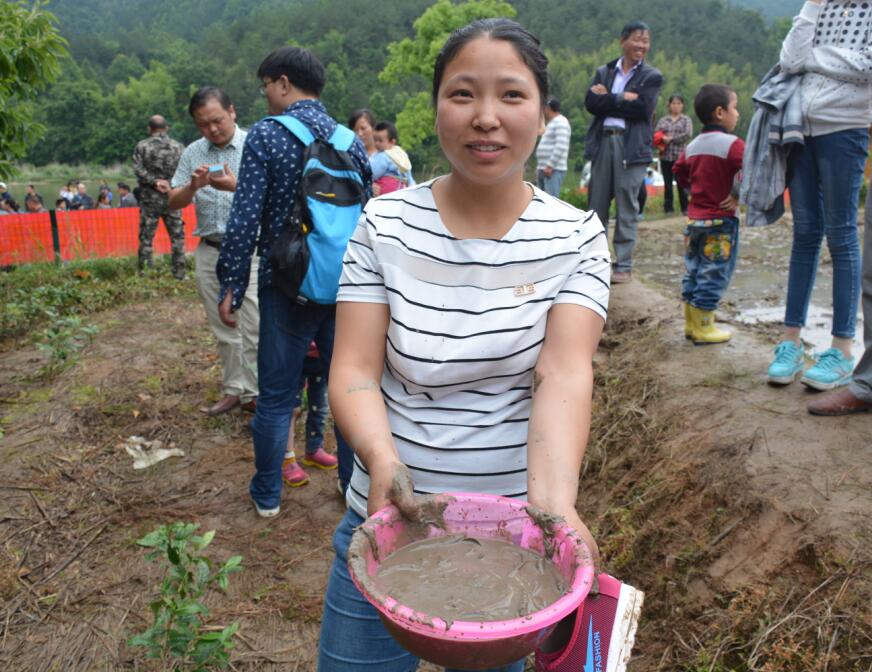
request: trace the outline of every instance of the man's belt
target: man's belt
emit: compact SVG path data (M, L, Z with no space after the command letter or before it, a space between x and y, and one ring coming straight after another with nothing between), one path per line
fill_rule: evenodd
M625 129L617 127L603 127L603 135L620 135L624 134Z

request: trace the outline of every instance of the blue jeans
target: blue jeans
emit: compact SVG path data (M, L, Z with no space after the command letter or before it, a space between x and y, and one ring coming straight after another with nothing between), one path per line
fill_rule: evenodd
M328 413L327 378L324 373L320 358L306 356L303 363L299 390L294 403L294 408L300 407L302 400L303 391L306 390L306 454L313 454L323 446L323 433Z
M260 289L259 296L260 311L260 334L257 359L258 365L259 396L255 416L251 424L255 457L255 472L250 485L250 495L261 508L279 507L282 485L281 471L294 401L299 389L303 364L310 342L315 341L319 350L322 369L328 372L332 355L335 326L335 305L321 305L310 302L304 305L291 301L277 288L269 286ZM336 432L340 484L346 489L352 470L352 451L337 430Z
M700 310L709 311L715 310L728 286L735 268L738 254L738 243L739 221L733 217L722 218L722 224L707 227L689 225L685 231L685 272L682 283L682 300Z
M854 338L861 282L861 266L857 224L858 202L868 144L868 132L866 127L806 138L789 185L794 224L794 231L789 270L786 307L784 324L789 327L801 327L805 325L808 307L814 285L822 239L825 234L833 265L833 337Z
M551 176L546 176L542 170L538 168L537 173L537 186L542 189L547 193L559 199L561 186L567 171L552 170Z
M414 672L418 666L418 659L399 645L384 628L377 611L359 592L350 578L347 566L347 551L354 528L360 525L364 520L349 508L332 538L336 554L329 578L324 605L319 646L318 672ZM523 672L524 660L509 665L491 670L491 672Z

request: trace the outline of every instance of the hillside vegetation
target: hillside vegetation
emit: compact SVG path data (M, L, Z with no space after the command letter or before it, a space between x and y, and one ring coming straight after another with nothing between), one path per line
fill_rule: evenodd
M378 81L388 55L387 45L413 35L413 24L432 0L389 0L381 4L362 0L156 0L146 6L132 0L57 0L49 7L58 16L73 57L64 63L63 78L39 101L38 117L49 129L44 139L32 147L26 160L35 164L79 162L108 163L127 160L151 113L167 115L176 137L186 143L198 136L186 113L188 98L197 87L208 84L224 87L234 100L241 124L251 124L266 113L255 74L259 62L272 49L290 43L313 49L327 66L329 81L322 97L330 112L342 121L357 107L371 107L378 118L394 119L407 100L428 85L423 79L388 85ZM715 80L732 84L739 92L744 118L750 117L750 93L776 57L784 26L769 26L760 13L719 0L625 0L620 3L604 3L599 0L512 0L519 21L539 35L551 58L554 91L562 99L573 126L574 141L581 144L588 119L581 102L596 66L617 54L617 34L627 19L642 18L653 26L652 60L665 74L664 94L680 92L690 99L701 82ZM425 145L409 148L419 166L434 161L437 153Z

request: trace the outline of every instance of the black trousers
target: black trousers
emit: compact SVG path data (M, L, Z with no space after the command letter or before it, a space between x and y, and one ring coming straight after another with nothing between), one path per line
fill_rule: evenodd
M665 161L661 159L660 164L664 180L664 212L669 213L674 211L673 196L673 183L674 179L673 172L673 168L674 162L669 161ZM688 196L685 190L678 186L677 181L674 181L678 189L681 212L686 213L688 205Z

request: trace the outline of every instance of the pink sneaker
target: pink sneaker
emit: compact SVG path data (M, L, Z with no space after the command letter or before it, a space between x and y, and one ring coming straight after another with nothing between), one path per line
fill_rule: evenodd
M550 654L537 650L535 658L535 672L625 672L630 657L644 596L642 592L602 572L597 576L599 587L598 595L589 595L576 612L570 640L564 649Z
M302 460L304 465L324 470L337 469L338 461L336 457L326 452L323 447L319 447L315 453L306 453Z
M309 483L309 478L307 474L299 464L294 457L290 457L283 460L282 474L283 482L290 487L299 487Z

